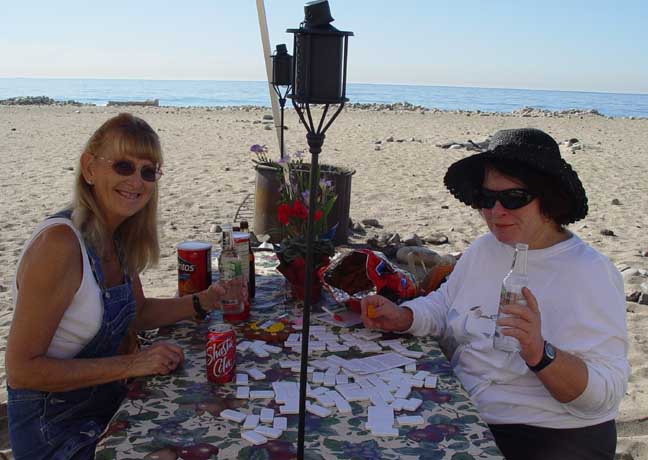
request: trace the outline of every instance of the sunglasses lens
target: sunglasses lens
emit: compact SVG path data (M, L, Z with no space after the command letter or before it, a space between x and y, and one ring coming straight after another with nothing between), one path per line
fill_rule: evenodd
M527 205L533 200L534 196L526 190L522 189L512 189L500 191L493 191L485 189L482 189L478 194L475 200L477 207L481 209L492 209L498 200L504 208L510 210L518 209Z
M152 166L144 166L141 170L141 176L143 180L150 182L155 182L158 178L158 171L156 167Z
M510 210L518 209L522 207L527 205L534 198L531 194L526 191L521 189L515 190L508 190L500 193L499 199L503 207Z
M112 164L113 170L118 174L124 176L128 176L132 175L135 171L135 166L132 162L121 160L122 161L117 161Z

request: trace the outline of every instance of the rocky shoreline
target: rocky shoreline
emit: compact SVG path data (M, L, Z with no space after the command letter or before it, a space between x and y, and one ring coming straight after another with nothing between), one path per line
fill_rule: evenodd
M346 109L352 111L391 112L417 112L421 114L460 114L468 116L500 116L530 118L565 118L591 116L613 119L642 119L647 117L618 117L606 116L594 108L590 109L580 109L572 108L558 111L525 106L510 112L490 112L478 110L463 110L459 109L451 110L425 107L404 101L393 103L346 103ZM47 96L19 96L0 100L0 105L22 105L73 106L97 106L96 104L79 102L74 100L59 101ZM232 106L165 106L157 104L145 104L140 101L124 101L114 102L107 105L132 106L140 106L144 105L168 109L172 108L183 109L202 109L224 111L253 111L260 110L267 111L269 107L252 105ZM287 110L293 110L288 105Z

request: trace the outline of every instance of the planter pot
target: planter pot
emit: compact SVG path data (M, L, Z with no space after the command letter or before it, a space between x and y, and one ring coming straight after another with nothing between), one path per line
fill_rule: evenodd
M269 234L273 243L279 243L282 238L280 225L277 218L277 208L280 197L279 188L281 184L281 170L268 166L256 166L255 213L254 228L255 234ZM337 196L336 202L327 218L327 228L338 225L333 243L338 245L347 243L349 234L349 215L351 200L351 180L356 170L323 164L320 167L320 178L331 181ZM304 174L309 174L309 165L305 164Z

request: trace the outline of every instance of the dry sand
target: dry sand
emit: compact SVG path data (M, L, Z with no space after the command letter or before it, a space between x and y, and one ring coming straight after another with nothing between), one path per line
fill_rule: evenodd
M481 141L498 129L530 126L546 130L559 141L577 137L583 149L573 152L563 146L563 154L578 172L589 195L590 212L587 218L571 226L572 230L618 265L648 270L648 220L648 120L612 119L594 115L577 115L557 117L526 117L506 115L377 110L377 111L347 110L341 114L327 135L320 162L356 168L352 183L351 217L355 221L377 218L384 227L381 231L424 236L439 232L449 237L449 244L433 248L441 252L460 251L487 229L475 212L460 204L443 188L442 177L450 163L471 153L463 149L441 149L435 145L450 142ZM266 130L261 118L270 109L222 109L132 108L132 112L146 119L160 133L165 153L165 173L161 183L160 223L162 257L159 266L143 274L144 291L150 296L172 296L176 287L176 243L189 239L215 240L216 235L208 232L212 224L230 221L246 194L253 192L255 176L248 147L253 143L268 144L274 157L278 157L275 130ZM113 107L0 107L0 358L3 365L6 338L12 315L11 286L18 254L31 231L46 215L63 207L69 200L78 156L84 142L103 121L121 111ZM619 418L619 458L648 458L648 306L627 302L632 373ZM289 151L305 148L305 131L292 110L287 115L286 143ZM638 274L626 277L626 293L635 292L648 277ZM614 231L614 236L601 235L603 229ZM365 236L351 239L362 243L372 232ZM0 372L0 385L4 390L4 372ZM376 141L383 141L378 151Z

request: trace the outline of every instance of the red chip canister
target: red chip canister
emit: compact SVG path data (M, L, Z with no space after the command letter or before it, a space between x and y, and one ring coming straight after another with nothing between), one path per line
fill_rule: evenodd
M178 263L178 286L179 296L196 293L207 289L212 280L211 252L212 246L210 243L197 241L185 241L177 245Z
M206 353L206 367L207 379L212 382L220 384L229 382L233 379L236 368L236 337L233 328L227 324L216 324L209 327L207 338Z

